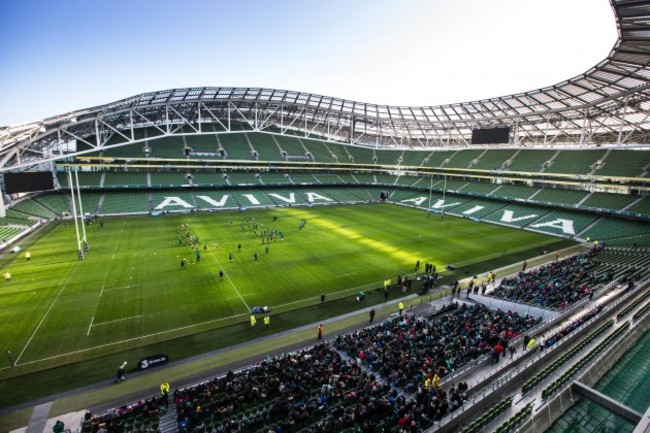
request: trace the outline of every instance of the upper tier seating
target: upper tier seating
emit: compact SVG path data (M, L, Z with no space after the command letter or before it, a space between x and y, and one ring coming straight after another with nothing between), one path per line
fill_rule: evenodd
M511 149L492 149L484 153L476 163L472 165L471 169L490 170L497 170L501 169L506 161L513 157L516 151L517 150Z
M603 166L595 172L596 175L609 176L636 177L640 177L650 164L650 152L647 150L624 150L612 149L604 160Z
M147 172L134 172L130 171L128 172L106 172L104 179L104 188L116 187L123 188L128 187L141 188L145 188L148 186L147 179Z
M550 203L571 204L576 204L586 197L588 193L584 191L579 191L559 189L549 188L544 188L532 198L533 201Z
M508 171L517 172L540 172L543 168L544 162L550 160L557 151L555 150L533 150L523 149L512 158L511 163L508 167Z
M553 160L551 165L543 171L547 173L576 174L589 174L592 170L592 166L605 155L606 151L604 150L582 150L578 151L570 150L562 150Z
M638 196L634 196L599 192L595 192L590 194L588 198L579 206L584 207L588 207L600 209L622 210L624 208L628 206L635 201L638 200Z
M450 160L443 166L446 168L453 168L462 169L471 168L471 164L474 160L479 158L486 150L480 149L471 149L469 150L463 150L451 153L446 157Z

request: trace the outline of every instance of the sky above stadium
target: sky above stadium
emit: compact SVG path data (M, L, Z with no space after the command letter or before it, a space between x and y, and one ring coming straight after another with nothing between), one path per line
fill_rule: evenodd
M614 16L608 0L225 0L58 0L9 0L0 2L0 126L21 124L151 91L198 86L266 87L301 91L371 103L394 105L436 105L494 97L540 88L583 73L607 56L617 38Z

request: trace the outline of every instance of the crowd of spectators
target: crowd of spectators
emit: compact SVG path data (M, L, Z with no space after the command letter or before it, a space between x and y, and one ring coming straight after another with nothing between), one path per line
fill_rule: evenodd
M236 373L232 372L199 385L174 391L173 397L177 410L177 420L180 432L195 432L214 431L221 433L240 431L258 431L289 432L304 429L313 433L336 431L349 428L357 428L363 431L375 431L380 427L399 421L400 408L405 405L404 399L400 397L386 385L381 383L374 374L366 371L353 360L344 360L338 352L321 343L309 349L266 360L252 367ZM402 410L402 415L413 417L407 410Z
M81 426L81 433L114 433L128 431L136 428L142 430L157 431L159 424L160 416L166 412L168 402L161 396L138 401L134 403L121 406L102 414L93 414L89 411L85 413L84 419Z
M612 281L615 274L611 271L604 272L599 275L593 270L594 265L593 259L599 252L599 248L592 248L590 251L546 264L527 272L521 271L516 276L503 278L500 284L490 295L491 296L515 302L531 304L545 308L556 309L560 310L584 298L592 295L595 286L601 283Z
M539 322L541 318L520 315L511 311L491 310L482 304L468 304L464 303L451 310L447 310L429 318L408 314L388 319L378 325L335 338L335 346L355 358L383 377L389 385L398 387L409 393L415 393L425 381L428 375L443 377L485 354L493 352L493 348L499 343L505 344Z

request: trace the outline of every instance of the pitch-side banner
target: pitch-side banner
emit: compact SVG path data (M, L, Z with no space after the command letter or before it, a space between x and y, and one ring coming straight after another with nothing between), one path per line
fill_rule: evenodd
M165 354L159 354L147 357L138 362L138 369L143 370L148 369L162 365L168 362L168 356Z

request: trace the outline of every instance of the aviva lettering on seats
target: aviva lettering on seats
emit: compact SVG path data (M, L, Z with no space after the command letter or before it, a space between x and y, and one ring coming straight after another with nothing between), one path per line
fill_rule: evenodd
M313 192L305 192L301 197L292 192L288 194L270 193L267 195L262 193L254 194L250 193L242 194L237 194L238 204L230 194L223 194L219 197L212 197L205 195L196 195L197 204L201 207L210 207L214 208L225 207L236 207L242 205L260 205L264 202L268 202L268 196L278 204L288 204L311 203L321 202L322 203L334 202L334 200L321 194ZM197 207L186 200L178 196L166 196L155 208L156 210L171 209L191 209Z

